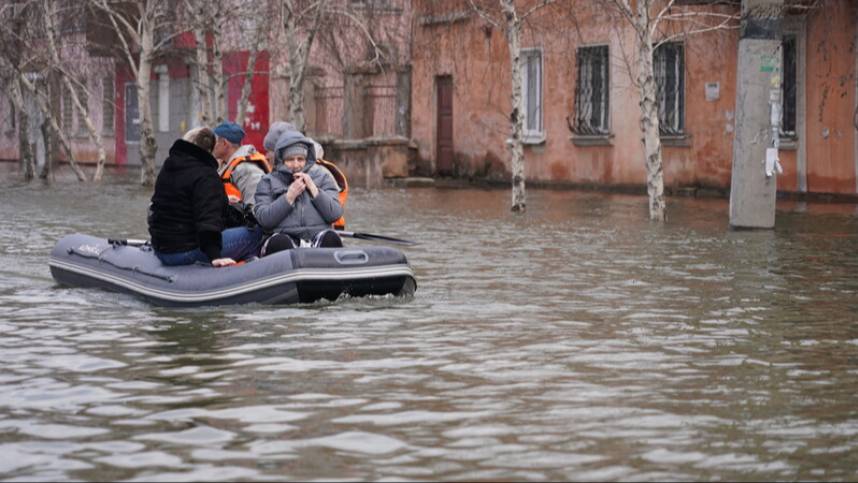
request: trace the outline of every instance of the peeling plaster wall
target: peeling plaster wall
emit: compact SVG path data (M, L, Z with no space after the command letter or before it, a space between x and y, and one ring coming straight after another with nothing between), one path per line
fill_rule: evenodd
M530 181L643 187L645 175L639 120L638 97L624 54L634 52L631 27L615 22L597 10L577 9L578 24L525 31L521 47L543 49L544 74L543 85L545 143L524 147L526 175ZM415 0L412 135L418 147L420 167L434 173L436 141L436 76L451 75L453 80L455 175L509 180L509 154L504 143L509 134L510 88L509 58L504 34L457 3ZM809 191L854 193L856 188L853 114L856 107L855 5L845 0L833 0L807 20L806 67L804 85L807 133L800 146L781 150L785 173L778 179L782 190L796 191L800 188L799 153L806 162ZM738 31L730 30L691 36L685 44L686 139L663 145L665 184L669 187L699 186L727 190L730 186L735 103ZM611 145L585 146L574 144L565 118L574 111L575 53L578 46L609 45L610 55L610 107ZM706 99L706 83L718 83L718 97Z

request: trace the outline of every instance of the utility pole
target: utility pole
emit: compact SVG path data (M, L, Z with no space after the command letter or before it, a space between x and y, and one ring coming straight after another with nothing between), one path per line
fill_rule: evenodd
M777 182L776 177L780 170L780 165L777 159L781 113L782 52L781 26L784 9L784 0L742 0L742 25L738 50L736 109L730 202L730 226L734 228L759 229L774 229Z

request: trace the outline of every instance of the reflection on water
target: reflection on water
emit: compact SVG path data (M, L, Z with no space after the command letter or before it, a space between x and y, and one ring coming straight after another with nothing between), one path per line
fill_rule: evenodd
M183 310L156 308L122 294L54 287L47 265L48 253L59 236L76 231L105 236L145 237L146 191L122 183L85 193L72 188L10 188L3 193L5 226L0 231L0 456L0 478L7 480L329 480L333 479L558 480L858 480L858 353L858 216L853 205L781 204L775 231L729 232L726 200L672 199L667 226L648 223L644 198L531 190L527 216L509 214L507 191L411 189L355 192L350 199L350 228L423 241L407 251L420 285L414 299L353 299L291 307L253 306Z

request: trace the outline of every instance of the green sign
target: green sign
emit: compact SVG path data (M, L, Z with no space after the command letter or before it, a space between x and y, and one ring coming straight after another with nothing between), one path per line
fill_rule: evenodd
M778 60L775 56L767 55L761 55L760 60L760 72L765 72L769 73L779 71L779 64Z

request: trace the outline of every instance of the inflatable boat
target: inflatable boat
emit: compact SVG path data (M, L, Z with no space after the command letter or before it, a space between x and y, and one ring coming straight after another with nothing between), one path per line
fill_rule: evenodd
M51 253L50 266L52 275L59 284L74 287L93 287L134 294L158 306L185 307L252 303L275 304L309 303L322 299L335 300L343 294L358 297L372 295L410 296L417 289L414 274L404 254L398 249L380 246L329 248L298 248L277 253L234 266L217 268L202 264L173 267L162 265L149 245L133 246L82 234L73 234L59 240Z

